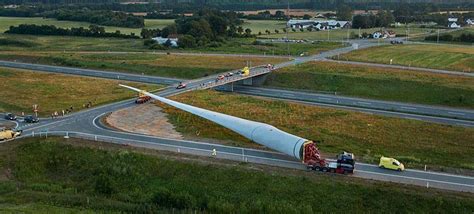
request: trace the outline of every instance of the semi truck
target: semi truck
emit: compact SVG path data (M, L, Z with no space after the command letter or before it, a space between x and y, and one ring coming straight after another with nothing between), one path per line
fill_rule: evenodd
M159 101L179 109L211 121L229 129L258 144L262 145L282 153L301 161L309 169L327 172L344 173L353 173L355 163L353 154L345 152L338 155L334 161L322 158L316 143L310 140L288 133L268 124L249 120L204 109L178 102L162 97L143 91L139 89L124 85L119 85L121 86L141 93Z
M0 129L0 141L3 141L13 139L21 135L22 131L16 131L12 130Z

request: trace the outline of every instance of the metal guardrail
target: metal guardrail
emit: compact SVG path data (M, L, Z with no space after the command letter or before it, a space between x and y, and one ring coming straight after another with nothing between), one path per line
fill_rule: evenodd
M240 148L236 147L235 148L241 151L239 154L226 152L217 150L214 153L212 145L210 143L208 149L197 148L193 148L177 145L167 144L156 142L150 142L138 140L124 139L116 137L97 135L79 132L59 131L43 131L41 132L36 132L18 137L17 139L31 137L42 137L46 138L54 136L56 137L73 138L116 144L120 145L129 146L152 149L187 154L201 156L218 158L242 162L247 162L296 169L306 169L306 166L297 161L284 160L280 159L275 159L250 155L247 154L256 151L253 149Z

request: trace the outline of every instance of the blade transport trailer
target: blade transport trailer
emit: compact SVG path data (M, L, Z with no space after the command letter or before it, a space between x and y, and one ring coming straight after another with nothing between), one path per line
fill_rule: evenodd
M321 157L319 150L315 142L288 133L268 124L244 119L216 112L204 109L181 103L143 91L139 89L124 85L119 85L138 92L145 95L182 110L216 123L229 129L259 144L283 153L302 161L309 169L318 170L326 172L349 173L353 172L355 163L353 154L344 152L338 155L336 161L327 161Z

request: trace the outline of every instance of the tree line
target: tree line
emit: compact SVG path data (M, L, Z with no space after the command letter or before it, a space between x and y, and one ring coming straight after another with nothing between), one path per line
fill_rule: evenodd
M228 38L239 37L252 37L252 32L249 28L245 29L240 26L243 22L235 12L225 12L213 9L201 9L195 13L190 17L181 17L175 20L175 23L171 24L160 30L158 29L142 29L141 36L146 39L158 36L167 38L171 35L179 35L178 42L179 47L183 48L187 48L207 46L213 47L218 46ZM145 45L157 47L158 46L149 40L145 41Z
M118 30L112 33L106 32L104 28L96 25L90 25L89 28L85 28L81 27L77 28L63 28L57 27L53 25L44 25L26 24L22 24L18 26L10 26L8 30L4 32L7 34L19 34L42 35L49 35L72 36L95 37L104 37L127 38L140 38L133 33L129 35L123 34Z
M0 16L25 17L39 17L54 18L59 20L76 21L88 22L94 24L101 25L122 27L139 28L144 27L144 18L139 16L135 16L131 14L123 12L116 12L109 10L92 10L88 8L74 9L61 8L45 6L35 7L22 6L14 9L4 8L0 8Z
M463 33L458 36L454 36L450 34L444 34L439 36L439 41L450 42L455 42L470 43L474 43L474 34L472 33ZM424 37L426 41L438 41L438 35L431 35L431 36Z

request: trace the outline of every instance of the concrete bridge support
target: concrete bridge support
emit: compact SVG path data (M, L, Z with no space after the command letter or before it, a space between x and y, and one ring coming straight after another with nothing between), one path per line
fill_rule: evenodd
M232 92L234 91L234 84L236 85L255 86L262 86L264 83L268 75L268 73L264 74L245 79L219 86L215 87L215 89L219 91Z

